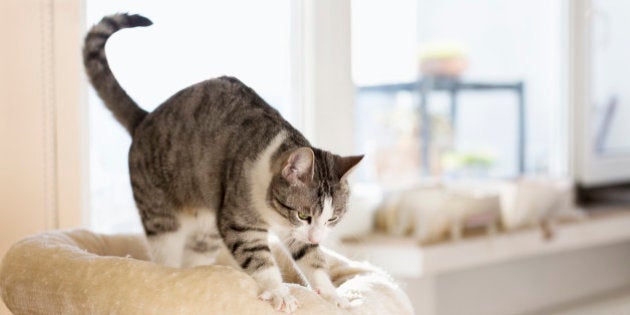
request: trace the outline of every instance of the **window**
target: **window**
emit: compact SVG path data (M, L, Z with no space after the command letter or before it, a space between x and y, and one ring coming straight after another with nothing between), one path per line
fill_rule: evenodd
M226 74L235 76L254 88L266 101L277 108L293 123L296 114L291 104L291 49L291 5L289 0L273 1L240 0L234 1L178 1L177 6L186 10L173 10L172 4L147 0L137 1L123 1L87 0L86 5L87 23L88 27L99 21L102 17L122 10L145 15L153 21L154 25L148 28L128 29L118 33L110 39L106 48L111 67L120 83L133 98L146 110L152 110L177 91L199 81ZM140 232L141 227L132 196L127 167L127 156L131 138L115 121L91 88L89 97L90 165L90 227L99 233Z
M389 186L405 185L427 177L448 179L465 178L505 178L527 173L566 174L566 135L565 77L563 1L528 1L400 0L396 1L356 0L352 2L352 35L353 78L357 88L357 143L368 156L361 179Z

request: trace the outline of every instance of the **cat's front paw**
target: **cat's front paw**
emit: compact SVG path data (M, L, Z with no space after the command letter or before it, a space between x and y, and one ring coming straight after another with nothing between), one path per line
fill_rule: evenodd
M259 295L259 299L270 302L275 309L283 312L290 313L294 312L299 306L298 300L292 295L290 293L289 289L284 285L276 289L266 290L261 294Z
M333 291L316 289L316 293L318 294L327 301L332 304L340 308L347 308L351 307L349 301L345 298L340 296L333 290L331 290Z

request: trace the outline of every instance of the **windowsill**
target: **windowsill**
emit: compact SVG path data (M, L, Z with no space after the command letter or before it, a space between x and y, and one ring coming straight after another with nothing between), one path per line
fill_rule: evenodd
M397 277L411 278L445 273L512 260L604 245L630 240L630 208L613 211L605 211L592 215L584 221L561 224L554 227L554 236L549 240L545 240L540 229L532 229L498 233L494 235L476 237L424 246L419 246L414 239L375 234L367 236L355 242L344 242L342 252L352 258L366 259Z

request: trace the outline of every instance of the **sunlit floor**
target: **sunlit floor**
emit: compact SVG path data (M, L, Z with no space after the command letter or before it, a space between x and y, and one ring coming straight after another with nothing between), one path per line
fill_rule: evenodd
M577 304L553 311L545 314L562 315L626 315L630 315L630 289L622 291L605 296L600 297Z

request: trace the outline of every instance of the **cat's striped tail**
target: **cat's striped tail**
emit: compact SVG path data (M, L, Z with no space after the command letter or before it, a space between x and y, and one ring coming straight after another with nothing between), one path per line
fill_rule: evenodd
M152 24L151 20L139 15L117 14L104 17L100 22L92 27L85 38L83 53L84 64L89 78L96 91L107 107L132 136L135 129L148 113L139 107L120 85L112 73L107 60L104 48L107 40L112 34L121 29L142 26L148 26Z

